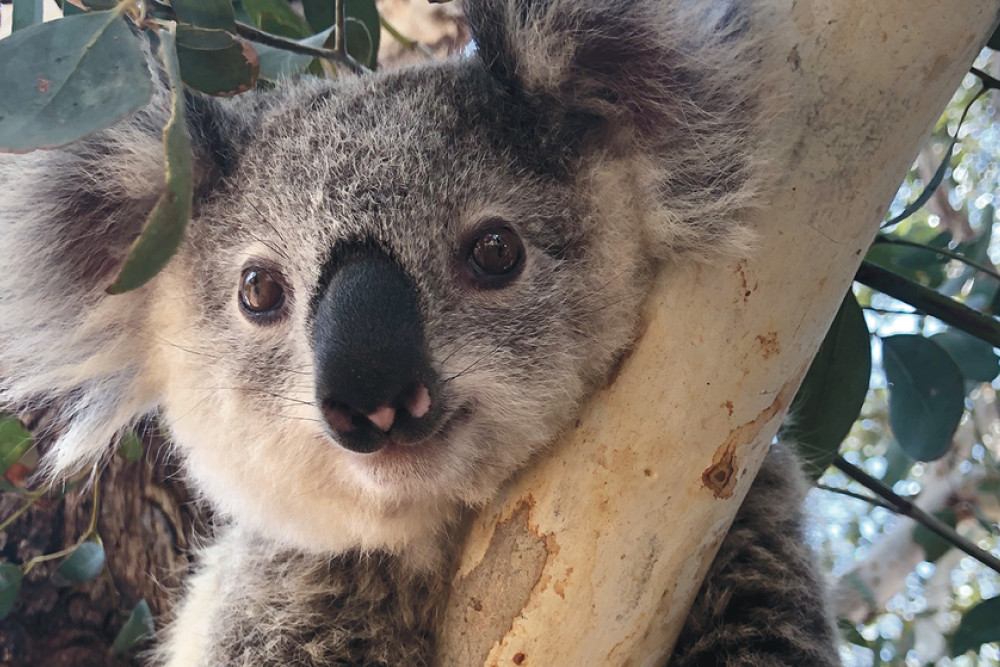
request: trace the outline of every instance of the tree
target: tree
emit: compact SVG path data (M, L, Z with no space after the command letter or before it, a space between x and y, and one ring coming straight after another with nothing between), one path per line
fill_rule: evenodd
M773 198L750 218L761 237L759 254L722 267L669 267L651 299L648 330L614 382L591 405L577 430L538 465L515 481L504 505L485 512L472 528L457 578L442 655L465 664L568 660L571 646L582 662L622 663L664 654L737 506L875 232L877 220L915 152L919 138L941 108L993 23L997 3L978 0L957 11L927 1L860 7L844 1L795 3L773 0L776 15L794 16L788 46L770 66L783 72L784 84L770 93L790 101ZM66 544L91 531L69 505L68 518L79 525ZM110 620L105 612L91 634L107 637ZM302 68L315 66L305 57Z

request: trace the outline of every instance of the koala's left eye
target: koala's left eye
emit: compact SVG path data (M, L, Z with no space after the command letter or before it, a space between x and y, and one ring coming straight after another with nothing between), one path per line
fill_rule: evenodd
M244 312L249 315L258 317L262 316L270 318L276 316L285 302L285 296L284 289L278 276L273 272L260 267L247 267L242 273L239 291L240 303Z
M523 244L517 234L508 227L493 227L482 230L473 240L468 252L468 260L473 268L473 272L480 280L492 283L504 282L514 277L523 264L524 256Z

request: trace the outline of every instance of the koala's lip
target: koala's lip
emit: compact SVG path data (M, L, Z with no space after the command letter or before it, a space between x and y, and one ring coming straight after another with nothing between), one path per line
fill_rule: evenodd
M472 415L472 403L468 402L461 405L449 414L438 429L429 435L415 442L407 443L398 441L390 436L382 447L374 451L366 453L354 453L362 460L374 462L382 462L401 458L412 459L419 459L429 456L430 452L436 450L446 443L455 428L468 421Z

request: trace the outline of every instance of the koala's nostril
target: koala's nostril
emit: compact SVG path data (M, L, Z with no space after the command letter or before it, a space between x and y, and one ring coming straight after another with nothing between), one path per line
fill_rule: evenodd
M384 432L388 432L391 428L396 418L396 410L392 407L385 405L379 407L373 412L366 415L367 419L373 423L378 429Z
M357 421L365 419L363 415L357 411L342 403L334 402L324 401L322 405L322 412L325 419L331 428L340 433L349 433L355 431L358 427Z
M407 394L404 398L404 406L407 411L413 418L418 419L423 417L429 412L431 405L431 400L429 391L424 385L417 383Z

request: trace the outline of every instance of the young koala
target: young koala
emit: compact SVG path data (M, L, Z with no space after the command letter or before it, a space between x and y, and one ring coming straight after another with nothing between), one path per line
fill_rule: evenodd
M45 464L50 475L76 470L107 454L107 443L140 416L157 410L196 486L229 523L204 551L180 610L161 643L158 660L174 667L230 665L424 665L431 662L457 513L490 500L500 485L570 424L588 393L605 379L635 335L639 310L658 263L681 256L744 252L749 235L732 216L757 194L761 157L762 79L752 0L465 0L476 56L332 82L305 79L223 102L191 95L187 108L196 164L195 212L182 247L164 271L142 289L117 297L105 293L164 184L161 131L168 115L167 92L159 90L148 108L110 129L58 150L0 157L0 402L15 409L48 408L60 435ZM803 485L790 452L773 451L712 568L671 661L675 665L837 665L835 636L799 525Z

